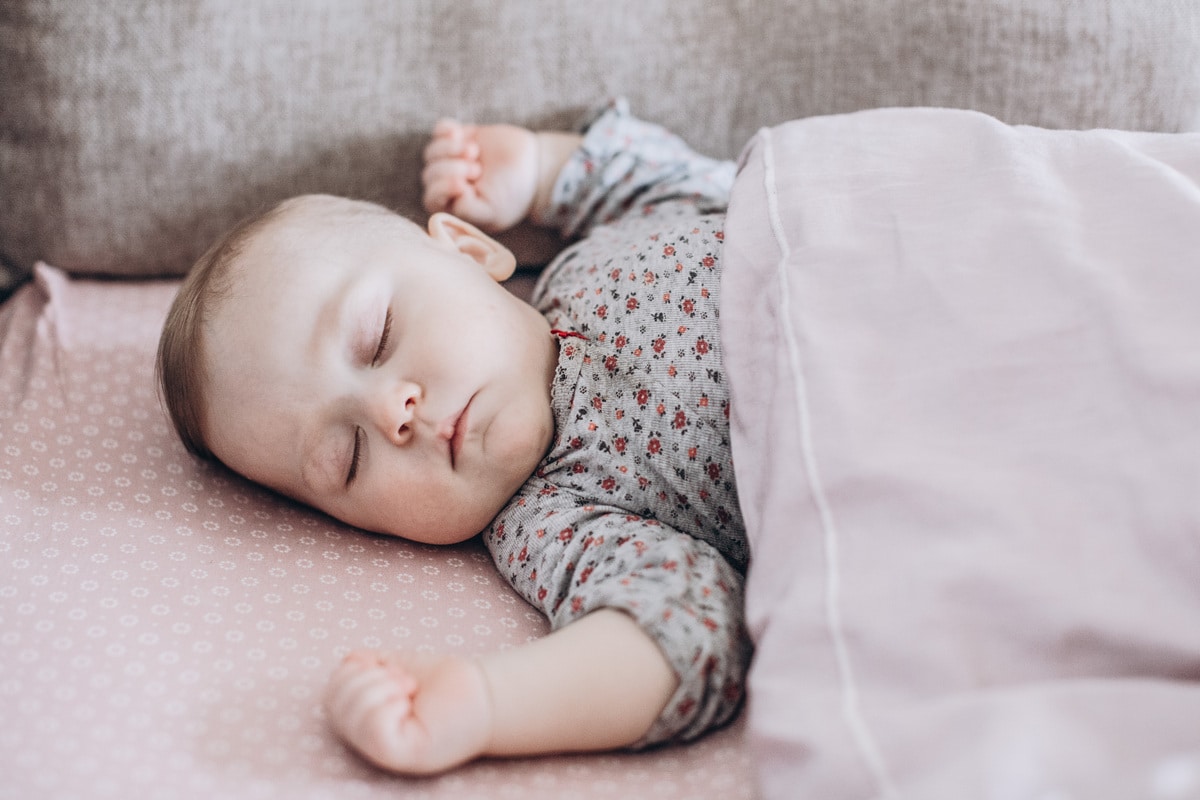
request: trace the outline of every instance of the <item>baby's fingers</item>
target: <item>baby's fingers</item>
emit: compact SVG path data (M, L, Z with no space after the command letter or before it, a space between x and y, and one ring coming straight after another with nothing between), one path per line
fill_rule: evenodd
M423 154L424 162L430 163L446 159L463 159L471 161L478 161L480 154L479 143L469 140L433 139L426 146Z
M426 187L439 186L443 184L458 185L476 180L480 177L482 170L481 165L476 161L445 159L431 162L426 165L422 173L422 180Z
M436 122L433 131L433 136L438 137L450 137L461 136L467 126L455 119L447 117L443 117Z
M480 170L478 163L459 161L438 161L428 165L423 172L422 179L424 186L424 203L426 210L431 213L448 210L461 196L475 192L470 183L479 178Z
M431 140L424 149L424 158L426 162L449 158L477 159L479 155L479 148L475 138L475 126L464 125L453 120L443 119L435 126Z
M357 744L364 733L374 727L372 720L382 714L394 717L407 715L411 709L411 698L416 689L416 682L408 675L395 669L381 666L373 666L357 669L339 669L332 678L325 704L331 723L344 736Z

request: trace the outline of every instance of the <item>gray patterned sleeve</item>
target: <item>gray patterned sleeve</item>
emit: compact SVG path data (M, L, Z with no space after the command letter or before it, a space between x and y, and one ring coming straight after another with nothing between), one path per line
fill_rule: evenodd
M740 703L751 650L742 615L742 578L712 546L660 523L619 510L591 504L576 504L567 492L553 510L490 529L484 538L503 574L528 600L546 614L555 630L599 608L615 608L630 614L663 651L679 678L679 688L644 739L634 747L643 747L670 740L690 740L733 717Z
M532 221L555 229L568 238L584 237L596 226L613 222L628 214L646 214L665 202L690 204L698 214L724 212L736 171L734 162L709 158L696 153L680 138L657 125L636 119L631 115L624 99L609 104L587 125L583 142L560 172L548 207Z

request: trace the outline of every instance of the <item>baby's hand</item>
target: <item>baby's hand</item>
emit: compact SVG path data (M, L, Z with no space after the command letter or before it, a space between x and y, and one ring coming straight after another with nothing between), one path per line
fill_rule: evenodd
M326 715L333 728L364 757L382 768L405 774L428 774L449 769L482 754L489 745L492 730L491 703L482 669L474 660L459 657L356 651L350 654L333 674L325 696Z
M425 166L422 177L424 185L424 205L429 212L447 211L491 233L501 232L517 225L529 214L537 191L539 174L537 136L527 129L506 125L465 125L453 120L442 120L437 123L431 140L424 152Z

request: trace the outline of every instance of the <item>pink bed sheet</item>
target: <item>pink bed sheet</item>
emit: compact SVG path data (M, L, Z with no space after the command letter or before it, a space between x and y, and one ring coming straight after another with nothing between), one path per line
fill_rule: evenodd
M383 775L346 751L324 726L318 700L327 676L345 652L361 645L472 653L515 646L546 632L545 622L500 580L479 542L441 549L360 533L186 456L161 412L152 379L153 350L175 282L110 283L71 279L43 265L36 278L0 307L0 719L0 798L338 798L656 798L748 798L754 795L739 722L691 746L641 753L480 762L439 778L412 780Z

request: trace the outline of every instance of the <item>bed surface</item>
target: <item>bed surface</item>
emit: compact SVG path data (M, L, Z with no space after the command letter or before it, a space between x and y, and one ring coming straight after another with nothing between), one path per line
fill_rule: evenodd
M1007 123L1054 129L1200 130L1200 5L1193 0L910 0L870 3L847 0L616 0L605 5L519 0L430 4L421 0L345 3L334 0L163 0L94 4L63 0L6 0L0 4L0 199L0 454L0 800L94 797L270 798L750 798L760 764L789 759L794 738L773 750L755 730L754 683L746 719L691 746L642 754L483 762L431 781L383 776L343 750L320 719L319 692L342 653L357 645L378 645L472 652L519 645L547 628L499 579L478 542L440 550L358 533L187 457L159 408L150 372L159 326L179 277L219 233L241 218L293 194L320 191L375 200L420 218L421 150L437 117L562 128L605 97L626 96L639 117L663 124L705 154L733 159L756 131L792 120L885 107L932 106L979 110ZM1164 798L1200 796L1200 752L1193 748L1163 766ZM790 547L768 572L800 587L821 564ZM776 702L772 713L819 728L809 699L779 683L774 690L805 713ZM794 778L776 770L773 797L793 800ZM767 643L768 663L797 675L787 652Z
M347 650L361 646L471 653L515 646L547 632L546 622L502 581L478 540L442 549L361 533L189 457L178 442L158 402L151 372L159 328L177 282L123 283L73 279L41 266L35 282L24 287L0 309L0 623L0 775L0 798L167 797L189 798L443 798L750 798L749 770L738 723L691 746L643 753L481 762L438 779L408 780L386 776L347 752L325 727L318 704L327 676Z

